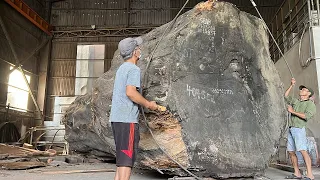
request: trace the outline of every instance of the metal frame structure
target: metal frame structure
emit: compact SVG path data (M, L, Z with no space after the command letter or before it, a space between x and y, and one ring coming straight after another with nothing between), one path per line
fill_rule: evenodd
M316 4L313 4L313 0L295 0L293 4L288 5L289 1L285 1L282 5L279 10L276 14L270 25L272 33L275 37L276 40L280 47L283 52L287 52L289 50L298 42L297 39L300 40L300 39L306 29L313 26L312 22L317 21L319 26L319 15L320 13L319 0L316 0ZM275 63L282 57L274 42L270 41L270 53L272 58ZM318 15L318 19L316 21L312 16L311 11L316 11Z
M125 27L121 28L117 28L101 29L95 29L77 30L57 31L53 31L53 37L54 39L61 38L79 38L98 37L110 37L129 36L138 36L144 34L145 34L156 28L157 27L135 27L137 28L132 27L128 28L129 27Z

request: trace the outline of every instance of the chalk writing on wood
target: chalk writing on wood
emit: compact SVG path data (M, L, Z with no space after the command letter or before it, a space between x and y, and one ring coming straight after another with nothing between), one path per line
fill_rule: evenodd
M187 86L187 92L189 97L192 97L200 100L204 100L215 103L214 96L216 94L228 95L232 95L234 94L232 90L228 89L218 88L213 88L208 91L201 89L193 87L191 87L188 83Z

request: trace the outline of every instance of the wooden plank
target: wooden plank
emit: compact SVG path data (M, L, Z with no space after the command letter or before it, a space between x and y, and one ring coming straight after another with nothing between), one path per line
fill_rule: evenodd
M114 169L98 169L96 170L79 170L63 171L58 171L42 172L45 174L66 174L81 173L91 173L106 172L116 172L116 170Z
M0 167L2 167L2 169L11 170L22 170L34 168L41 167L45 167L46 165L46 163L40 162L11 162L9 163L0 163Z

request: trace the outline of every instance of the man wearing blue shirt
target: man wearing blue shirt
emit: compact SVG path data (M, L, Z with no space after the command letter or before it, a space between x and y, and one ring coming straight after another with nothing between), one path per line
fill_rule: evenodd
M158 108L157 104L153 101L146 100L138 91L141 86L141 75L140 68L136 65L141 56L141 51L139 46L142 42L142 38L125 38L119 42L118 49L125 62L117 69L114 85L110 117L116 148L116 159L117 171L114 180L129 180L136 155L136 150L138 149L139 137L139 131L138 118L139 112L138 105L141 105L149 109L154 110Z

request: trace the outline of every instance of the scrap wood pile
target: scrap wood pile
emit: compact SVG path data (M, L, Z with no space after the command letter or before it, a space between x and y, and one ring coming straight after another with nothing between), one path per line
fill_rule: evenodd
M54 152L46 151L42 151L20 147L9 145L4 144L0 144L0 160L6 159L19 158L26 157L43 156L52 156L56 154Z
M38 167L42 167L46 166L46 163L37 161L37 160L31 158L42 156L53 156L57 154L52 151L42 151L20 147L4 144L0 144L0 168L3 169L17 170L24 169L28 169Z

